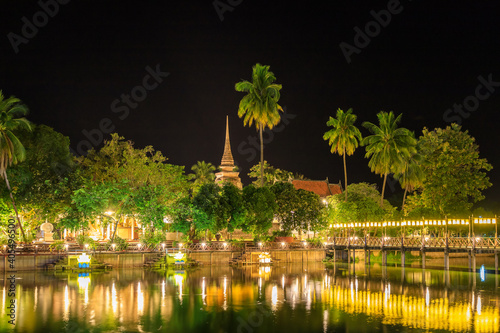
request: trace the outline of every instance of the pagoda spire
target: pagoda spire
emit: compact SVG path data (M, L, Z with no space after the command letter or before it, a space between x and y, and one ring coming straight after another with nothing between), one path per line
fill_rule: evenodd
M239 172L235 166L233 156L231 150L229 134L228 116L226 116L226 133L224 150L220 167L220 171L216 173L216 178L215 182L221 186L222 186L223 182L227 181L238 187L240 189L242 189L242 185L241 180L239 177Z
M229 166L234 167L234 161L231 150L229 133L228 120L228 116L226 116L226 133L224 151L221 162L221 166Z

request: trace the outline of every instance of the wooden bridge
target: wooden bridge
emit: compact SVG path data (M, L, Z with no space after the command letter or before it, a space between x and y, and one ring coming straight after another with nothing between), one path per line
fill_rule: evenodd
M428 236L412 237L403 236L395 237L371 237L367 236L361 237L351 236L353 237L333 237L327 247L327 251L331 253L335 256L336 251L348 251L348 261L351 261L351 254L354 259L357 251L363 250L366 264L370 264L370 251L382 251L382 264L387 266L387 251L401 251L401 265L405 267L405 252L410 251L419 251L422 258L422 267L425 268L425 256L426 252L444 252L444 269L449 270L449 253L456 252L468 253L469 259L469 269L475 272L475 256L477 252L486 253L494 253L495 257L495 272L498 273L498 252L500 244L500 239L497 237L432 237Z

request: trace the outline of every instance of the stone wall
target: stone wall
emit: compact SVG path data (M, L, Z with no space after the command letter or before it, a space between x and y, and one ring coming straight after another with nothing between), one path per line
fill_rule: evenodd
M271 250L270 253L273 261L283 263L291 263L315 261L321 261L325 258L326 254L325 250L290 250L286 251L280 250ZM225 265L229 264L230 259L240 256L242 252L218 251L209 251L205 252L193 252L189 254L190 258L195 260L204 265L216 264L217 265Z
M110 264L115 268L128 267L143 267L143 264L152 258L157 256L159 252L153 253L127 253L98 253L93 255L98 261ZM15 270L21 271L44 270L47 264L53 263L65 256L62 254L16 254L15 259ZM272 259L278 262L286 263L291 262L295 263L300 262L320 262L324 259L326 254L324 250L290 250L286 251L278 250L270 251ZM238 251L209 251L205 252L192 252L188 256L204 265L228 265L231 258L240 257L242 252ZM9 269L8 256L0 256L0 271L4 272Z

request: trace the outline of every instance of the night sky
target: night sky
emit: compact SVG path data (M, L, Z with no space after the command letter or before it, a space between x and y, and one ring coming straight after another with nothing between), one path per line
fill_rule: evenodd
M0 24L0 87L6 96L14 95L22 99L30 109L29 120L52 127L70 138L74 151L87 150L85 133L93 134L94 146L99 147L110 129L135 142L138 147L150 145L164 153L172 164L185 165L187 169L201 159L219 166L224 144L225 116L229 115L232 150L245 184L251 182L246 175L250 167L259 161L259 153L251 144L258 142L256 129L245 127L237 115L238 102L245 94L234 91L234 84L243 79L251 79L251 67L258 62L270 66L283 88L280 103L287 111L286 121L274 132L266 134L265 158L273 166L302 174L311 179L343 180L342 158L333 154L321 135L328 130L326 122L339 107L345 110L352 107L358 118L358 127L364 121L376 122L376 114L381 110L404 114L401 126L409 128L419 136L423 127L444 127L457 120L477 139L481 153L495 167L489 174L493 187L486 191L487 201L483 204L491 208L500 200L500 157L497 153L500 97L500 45L498 22L500 5L499 1L355 1L349 0L309 2L218 0L219 13L211 1L89 1L65 0L17 1L2 4ZM381 177L370 173L363 147L347 160L349 182L365 181L381 185ZM473 111L444 113L455 104L463 104L465 99ZM388 187L387 197L403 194L397 184ZM482 80L494 82L488 88L476 89ZM356 50L346 57L341 48L341 42L347 50ZM359 36L367 31L369 40ZM50 15L43 14L44 3Z

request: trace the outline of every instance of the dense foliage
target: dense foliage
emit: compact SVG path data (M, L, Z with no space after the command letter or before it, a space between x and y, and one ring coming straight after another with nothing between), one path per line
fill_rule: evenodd
M459 125L453 124L444 129L438 128L432 131L424 129L418 141L419 150L425 163L422 164L423 182L419 190L414 194L408 197L406 208L412 216L421 217L442 217L467 216L470 212L473 204L485 198L481 191L491 186L489 179L485 173L493 168L485 159L479 157L479 146L475 143L475 139L469 135L467 131L462 131Z

